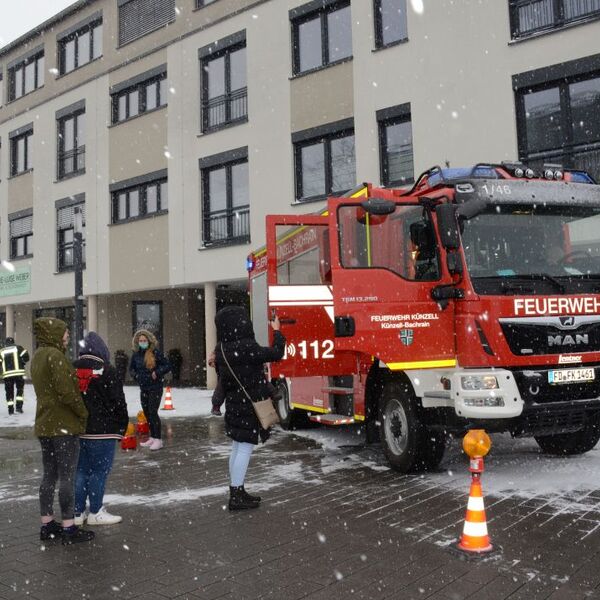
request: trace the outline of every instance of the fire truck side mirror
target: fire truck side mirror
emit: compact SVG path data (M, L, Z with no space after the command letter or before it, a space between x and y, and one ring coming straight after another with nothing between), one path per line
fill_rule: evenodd
M456 206L452 204L439 204L435 210L437 218L440 239L443 247L448 250L457 250L460 246L460 235L458 223L456 216Z
M382 198L369 198L368 200L361 202L361 206L368 214L376 216L386 216L394 213L396 209L396 204L389 200Z

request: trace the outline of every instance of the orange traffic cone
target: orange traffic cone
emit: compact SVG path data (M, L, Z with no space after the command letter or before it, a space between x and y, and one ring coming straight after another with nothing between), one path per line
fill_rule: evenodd
M471 483L470 492L466 514L462 536L457 544L457 548L462 551L469 553L486 553L492 551L493 548L488 535L486 517L480 477L478 474L473 474Z
M166 387L165 396L165 402L163 408L162 406L162 410L175 410L173 404L172 400L171 389L170 387Z
M129 423L125 435L121 441L121 450L135 450L137 447L137 439L135 433L135 428L133 423Z
M143 411L139 411L137 414L137 422L136 427L137 433L142 435L149 433L149 425Z

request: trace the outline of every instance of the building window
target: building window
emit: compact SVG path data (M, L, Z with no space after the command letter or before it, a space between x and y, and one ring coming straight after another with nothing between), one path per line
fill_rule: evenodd
M246 48L245 44L228 48L219 53L212 54L202 60L202 114L203 132L228 124L247 120L247 83Z
M83 27L63 38L59 40L59 58L60 74L66 74L102 56L102 18Z
M30 257L33 255L33 214L30 215L12 219L9 218L10 242L10 258L14 259Z
M83 218L82 222L83 226L82 233L83 242L82 249L82 258L84 266L85 264L85 250L86 246L85 239L86 214L85 207L85 203L63 207L57 210L57 255L58 271L63 271L72 269L74 265L74 218L75 208L79 206Z
M168 187L166 178L162 178L118 190L112 193L112 222L115 223L158 213L162 213L168 209Z
M11 149L11 176L15 176L33 169L32 156L32 142L33 130L31 129L22 134L15 136L10 139Z
M153 31L175 20L176 15L175 6L175 0L118 0L119 8L119 45L124 45Z
M244 243L250 241L249 176L247 157L239 160L202 169L203 225L203 242L205 246L216 244Z
M405 114L389 117L378 118L380 147L381 182L384 186L405 185L414 181L414 171L411 114L409 111Z
M168 97L168 93L167 74L165 72L131 86L112 95L112 120L113 124L124 121L143 113L148 112L167 105Z
M207 6L217 1L215 0L196 0L196 8L203 8L201 7Z
M293 18L292 23L293 62L294 74L302 73L330 65L348 58L352 56L351 11L350 2L339 2L337 3L329 3L321 9Z
M296 197L298 201L303 201L322 198L329 194L338 194L354 187L356 179L354 134L353 129L345 129L295 143Z
M568 24L588 21L600 18L600 0L509 0L512 39L516 39L529 36L541 32L549 31L560 28Z
M407 31L407 19L406 0L375 0L374 6L375 28L375 42L377 48L385 47L406 40L408 36Z
M600 72L583 76L566 77L558 81L543 83L536 87L521 88L516 91L519 149L521 159L530 165L539 167L544 163L558 163L567 168L576 168L588 171L596 180L600 180L600 123L598 116L600 109Z
M8 68L9 86L9 101L15 100L31 92L44 85L44 53L43 50L34 55Z
M58 179L62 179L66 177L71 176L85 172L85 112L82 110L58 119Z

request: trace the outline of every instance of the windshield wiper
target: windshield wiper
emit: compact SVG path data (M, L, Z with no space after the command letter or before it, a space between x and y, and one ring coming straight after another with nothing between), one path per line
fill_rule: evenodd
M563 283L553 276L549 274L545 273L535 273L531 274L518 274L507 276L508 279L539 281L547 281L553 284L558 291L565 294L566 288Z

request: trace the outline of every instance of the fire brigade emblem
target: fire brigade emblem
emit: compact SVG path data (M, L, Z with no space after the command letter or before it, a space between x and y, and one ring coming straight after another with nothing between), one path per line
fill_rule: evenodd
M412 329L402 329L399 334L400 338L401 341L403 345L408 346L412 344L413 343L414 333Z

